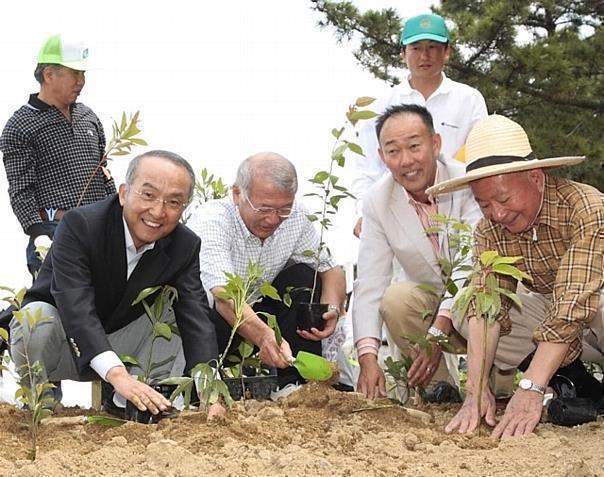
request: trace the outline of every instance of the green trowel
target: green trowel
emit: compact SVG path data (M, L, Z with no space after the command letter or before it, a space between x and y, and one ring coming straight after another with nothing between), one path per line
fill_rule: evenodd
M329 361L322 357L305 351L299 351L298 353L291 363L298 371L302 377L308 380L321 381L327 381L332 377L334 370Z

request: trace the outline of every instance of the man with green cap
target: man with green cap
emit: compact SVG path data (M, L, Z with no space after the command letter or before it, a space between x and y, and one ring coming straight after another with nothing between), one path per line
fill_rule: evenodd
M374 103L371 108L381 115L388 107L403 104L417 104L425 107L433 117L435 130L442 138L442 153L446 161L452 161L456 158L462 159L465 140L473 124L488 114L484 99L479 91L467 85L451 80L442 72L450 53L448 29L442 16L432 14L424 14L409 18L402 29L400 41L401 47L401 57L408 67L409 75L387 95ZM375 130L375 121L364 121L359 133L359 141L365 157L358 158L355 162L355 175L351 188L357 199L361 199L368 189L388 171L378 153L379 145ZM354 233L358 238L361 228L361 217L355 225ZM361 210L360 200L357 209Z
M0 138L0 144L9 185L9 195L12 208L25 233L30 237L26 252L28 269L34 277L42 264L35 250L37 246L50 246L55 229L65 211L80 205L90 204L116 192L114 182L99 165L103 160L105 145L104 133L100 120L90 108L76 101L84 86L88 59L88 48L81 42L72 42L59 35L54 35L47 39L39 52L34 76L40 85L40 92L30 95L28 103L18 109L8 121Z

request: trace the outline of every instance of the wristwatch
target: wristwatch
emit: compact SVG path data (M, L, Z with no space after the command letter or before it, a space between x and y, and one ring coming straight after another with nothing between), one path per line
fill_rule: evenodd
M336 313L336 318L339 318L340 316L340 309L337 305L333 304L329 304L327 308L329 312L330 311L335 311Z
M542 386L535 383L531 380L526 378L524 378L520 380L518 385L521 389L529 391L533 391L538 393L542 395L544 395L545 391L545 387Z

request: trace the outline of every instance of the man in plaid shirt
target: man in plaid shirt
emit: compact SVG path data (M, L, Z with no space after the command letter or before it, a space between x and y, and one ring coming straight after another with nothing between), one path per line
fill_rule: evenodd
M59 35L54 35L45 42L38 55L38 62L34 75L40 86L40 93L31 95L27 104L18 109L8 121L0 138L0 144L9 185L9 195L12 208L24 231L30 238L26 252L28 269L34 276L42 264L36 253L36 246L50 246L56 226L66 210L81 205L90 204L116 192L113 180L104 174L101 166L105 145L104 133L100 120L90 108L76 101L85 83L84 73L87 67L88 50L83 44L66 41Z
M495 401L486 378L481 407L482 416L478 415L477 396L482 358L486 358L485 379L493 364L500 369L514 369L533 351L534 355L506 409L505 414L492 433L494 437L520 436L531 433L541 418L544 390L559 368L569 365L579 359L604 363L604 257L604 195L595 188L544 173L545 168L576 164L585 157L535 158L525 132L518 124L502 116L493 115L477 123L469 135L466 145L467 163L465 176L435 185L429 192L438 193L450 192L469 185L485 217L478 225L475 234L475 257L488 250L495 250L502 256L522 256L517 266L533 279L517 289L517 281L508 277L498 276L499 286L517 293L522 302L522 309L515 308L507 297L502 297L502 308L494 325L487 330L486 357L482 351L482 322L476 318L475 303L470 303L467 319L461 325L461 333L468 338L468 379L466 400L460 411L447 426L446 431L472 432L484 417L489 425L495 426ZM597 399L601 393L601 385L597 383L597 391L591 397Z

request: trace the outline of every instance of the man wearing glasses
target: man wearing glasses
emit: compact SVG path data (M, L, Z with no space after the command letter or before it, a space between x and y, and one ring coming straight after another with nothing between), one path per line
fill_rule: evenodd
M200 239L178 222L192 195L195 179L191 167L182 157L167 151L150 151L132 160L127 171L126 183L120 185L118 194L97 203L68 211L58 226L53 243L36 280L25 296L25 308L50 318L30 332L25 319L23 325L14 319L11 323L11 355L19 370L25 358L24 351L27 345L30 362L42 362L44 377L54 381L65 379L90 380L96 374L115 388L114 404L120 405L120 396L130 401L142 411L149 410L154 414L167 409L171 404L161 394L129 374L118 355L127 354L144 363L150 351L151 324L141 305L131 306L142 289L158 285L172 285L179 293L172 310L181 336L174 334L170 340L155 340L151 362L161 362L171 355L177 358L154 370L160 379L170 376L179 376L201 362L207 362L217 357L215 331L209 317L209 307L199 274ZM210 409L210 415L223 412L219 404ZM109 400L105 405L112 412L118 411Z
M301 301L308 292L299 289L312 287L315 259L304 254L308 250L318 250L319 237L312 224L307 218L308 210L294 199L298 185L296 171L292 163L281 155L271 152L263 152L245 159L239 166L232 197L206 203L187 224L200 236L202 242L200 259L201 277L209 296L214 296L215 307L212 314L216 328L219 350L225 349L235 318L231 304L215 297L225 284L225 272L235 273L245 278L249 262L257 263L264 269L264 279L273 284L282 297L288 287L294 287L299 293L292 293L293 301ZM245 321L238 331L239 335L227 355L236 349L242 337L259 348L261 361L269 366L278 368L279 388L291 390L303 380L291 364L292 355L302 350L321 355L321 340L333 334L345 296L345 280L343 272L325 252L321 258L318 272L322 284L319 302L330 304L330 310L324 314L325 328L321 331L314 328L309 331L299 329L296 322L295 306L288 308L280 302L266 298L260 303L245 310ZM284 340L278 347L274 333L256 311L265 311L276 315Z

